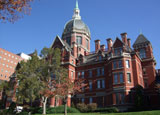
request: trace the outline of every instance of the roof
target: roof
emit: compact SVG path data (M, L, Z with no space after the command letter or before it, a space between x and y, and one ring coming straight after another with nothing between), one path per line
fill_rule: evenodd
M140 34L137 38L134 44L133 43L133 47L135 47L137 45L145 43L150 43L150 41L142 34Z
M52 48L54 44L56 40L56 39L60 41L65 48L69 51L71 51L72 50L70 46L68 45L69 44L64 41L57 35L52 44L51 45Z
M64 28L64 33L66 33L70 32L74 29L82 30L88 33L88 35L90 35L90 31L87 25L80 19L73 19L68 22L66 24Z

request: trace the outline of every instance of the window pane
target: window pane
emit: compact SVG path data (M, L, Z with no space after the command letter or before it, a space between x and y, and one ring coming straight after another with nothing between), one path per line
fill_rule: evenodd
M104 75L104 68L102 68L102 75Z
M146 58L146 54L145 49L141 49L140 52L140 57L142 58Z
M82 78L84 78L84 71L82 71Z
M91 92L92 88L92 81L90 81L89 84L89 89Z
M117 84L118 82L118 75L116 74L114 74L114 84Z
M131 83L131 74L129 73L127 73L127 79L128 83Z
M117 68L117 64L115 60L113 63L113 68L116 69Z
M88 39L86 39L86 48L89 49L88 45L89 43Z
M92 70L89 70L89 77L92 77Z
M120 94L116 93L116 104L119 104L119 95Z
M97 88L100 88L100 80L98 80L97 83Z
M126 68L130 68L130 65L129 60L126 60Z
M100 68L97 68L97 76L100 76Z
M119 68L122 68L122 60L119 60Z
M102 88L105 88L105 80L102 80Z
M123 83L124 82L123 77L123 73L120 73L120 83Z
M92 103L93 101L92 97L89 98L89 103Z
M77 36L76 39L77 44L80 45L82 44L82 37L81 36Z

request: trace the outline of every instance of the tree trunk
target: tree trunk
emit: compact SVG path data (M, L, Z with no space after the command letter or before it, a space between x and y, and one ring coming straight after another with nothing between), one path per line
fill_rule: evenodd
M65 98L64 101L64 115L67 115L67 98Z
M46 109L47 97L42 97L43 105L43 115L46 115Z

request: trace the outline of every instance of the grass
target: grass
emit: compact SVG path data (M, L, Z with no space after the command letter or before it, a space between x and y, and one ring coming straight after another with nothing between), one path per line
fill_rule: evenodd
M68 113L68 115L160 115L160 110L156 110L154 111L148 111L136 112L132 112L118 113ZM65 115L63 114L46 114L49 115ZM37 115L43 115L41 114L34 114Z

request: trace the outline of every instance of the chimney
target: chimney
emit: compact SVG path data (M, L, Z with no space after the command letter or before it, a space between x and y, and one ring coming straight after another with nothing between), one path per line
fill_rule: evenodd
M124 44L125 43L127 46L127 33L121 33L121 37Z
M131 49L131 39L129 38L127 39L128 45Z
M105 51L105 45L104 44L100 46L101 51Z
M107 40L108 48L108 50L111 50L112 44L112 40L113 39L109 38L105 40Z
M100 48L100 40L95 40L95 52L97 52Z

